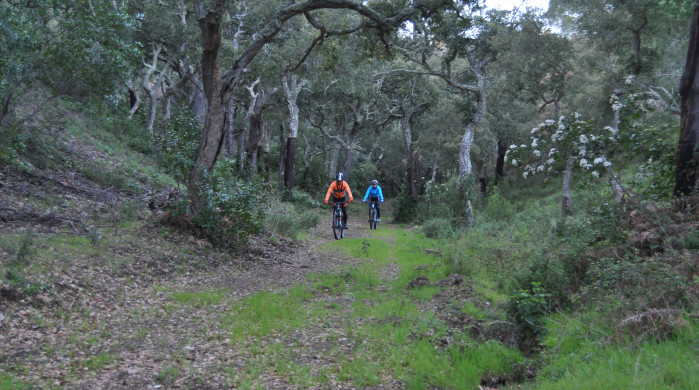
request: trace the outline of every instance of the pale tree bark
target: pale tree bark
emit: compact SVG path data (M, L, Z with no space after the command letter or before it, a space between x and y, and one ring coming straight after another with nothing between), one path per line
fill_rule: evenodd
M623 187L620 182L618 176L614 172L610 164L609 166L605 167L608 174L610 184L612 188L613 198L614 196L615 201L620 202L622 201L624 195L624 191ZM616 109L615 108L612 126L612 130L615 134L619 132L620 116L620 110Z
M574 160L569 156L567 159L565 168L564 173L562 189L562 204L561 204L564 215L570 214L572 203L570 189L572 175L572 171Z
M472 164L470 156L470 151L473 143L474 137L474 133L473 128L469 125L466 130L462 138L459 155L459 178L463 180L467 178L472 172Z
M284 189L284 171L286 160L286 148L287 150L285 129L283 124L280 124L279 129L279 136L280 148L278 166L278 186L281 193Z
M430 179L426 182L426 192L429 192L430 188L436 183L436 177L438 166L439 165L435 162L432 166L431 171L431 175Z
M285 152L284 177L284 188L290 194L295 184L294 179L296 148L296 141L298 136L299 120L299 109L297 104L298 96L306 83L305 79L299 82L296 74L292 74L290 78L286 75L283 75L281 80L289 111L289 133L287 138Z
M165 63L162 70L158 71L158 62L160 54L163 48L162 44L154 45L151 64L143 63L147 70L142 83L142 87L148 96L150 104L148 117L147 120L147 131L152 134L156 115L159 97L159 92L173 61L177 59L176 56L170 56ZM151 82L150 80L154 73L157 73L155 80ZM179 52L183 52L183 49ZM169 97L165 98L169 100Z
M680 82L680 95L681 99L680 116L680 132L678 147L675 180L673 195L677 197L687 196L695 192L696 173L698 164L696 148L699 135L699 0L695 0L693 16L690 28L690 35L684 72Z
M157 97L155 91L157 85L152 85L150 81L153 74L157 71L158 63L158 59L163 47L161 44L154 44L152 54L152 63L143 63L146 69L144 77L142 79L142 84L141 86L149 98L150 106L147 121L147 131L152 134L157 107Z
M250 91L254 104L249 116L249 132L246 146L247 168L251 174L257 170L260 156L260 149L264 147L267 135L267 126L263 116L264 104L268 96L265 90L258 84Z
M234 135L233 133L235 117L236 117L237 108L234 103L232 98L228 100L226 107L224 130L225 144L225 148L226 156L229 160L235 157L234 139Z

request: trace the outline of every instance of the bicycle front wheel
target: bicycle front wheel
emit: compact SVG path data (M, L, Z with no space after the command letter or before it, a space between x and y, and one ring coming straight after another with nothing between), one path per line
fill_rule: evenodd
M342 228L341 215L337 214L339 213L334 213L333 218L333 222L332 226L333 230L333 234L335 239L339 239L343 237Z
M369 221L370 229L376 229L376 212L373 208L370 212L370 213Z

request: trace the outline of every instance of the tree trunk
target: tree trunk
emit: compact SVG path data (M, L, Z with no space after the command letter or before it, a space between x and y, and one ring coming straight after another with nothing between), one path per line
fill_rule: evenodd
M474 135L474 126L470 122L463 136L459 153L459 177L462 179L466 179L472 172L472 165L470 157L470 152L473 141Z
M436 182L436 177L438 165L437 163L434 163L431 169L431 177L429 181L427 181L426 186L426 192L429 192L431 188Z
M345 146L345 161L343 167L343 172L346 179L344 180L349 181L351 176L351 172L353 160L352 155L352 146L354 137L352 133L350 133L348 141Z
M222 147L223 141L224 108L221 91L222 85L220 74L219 53L221 42L221 18L223 14L224 2L218 2L213 5L204 16L203 7L197 1L195 5L200 28L202 35L202 52L201 65L203 89L207 104L206 114L204 118L204 127L202 131L201 143L195 155L195 162L189 178L190 195L192 199L191 208L192 213L196 214L202 209L206 207L206 200L202 185L205 175L213 171Z
M290 195L295 185L294 173L295 165L296 139L289 137L287 140L287 146L286 159L284 170L284 183L285 189Z
M349 0L286 2L277 8L266 23L256 31L255 40L238 56L232 68L225 72L225 79L221 79L219 54L221 46L221 25L225 12L226 0L214 0L208 1L192 0L202 37L202 47L201 68L203 89L206 102L201 142L195 155L194 164L189 180L189 191L192 198L191 212L195 214L206 205L203 190L207 181L205 172L212 172L223 145L224 102L229 100L236 89L244 70L266 44L274 38L289 19L295 16L305 14L318 9L329 8L350 10L366 17L374 22L373 27L384 30L400 25L413 14L414 9L410 8L400 9L392 17L385 17L362 4Z
M227 159L233 159L235 155L233 130L234 126L234 122L236 114L236 107L233 103L233 99L229 99L227 103L225 117L224 132L225 142L225 151Z
M693 17L690 28L690 35L684 72L680 82L681 111L680 132L678 147L674 193L675 197L687 196L694 192L697 164L696 144L699 133L699 0L695 0Z
M147 124L146 126L148 133L152 134L156 115L157 111L157 98L155 92L150 88L146 88L145 91L148 96L150 104L147 120Z
M496 186L500 180L504 177L505 155L507 151L507 143L503 140L498 140L497 145L497 157L495 171L495 176L496 174L495 180Z
M250 114L249 125L249 132L246 147L247 163L247 167L250 173L255 172L257 167L260 147L263 145L264 139L265 126L264 119L262 115L263 99L264 101L263 90L259 87L259 83L254 86L256 96L254 99L255 103Z
M206 121L207 109L207 102L205 97L202 91L193 83L189 83L188 86L189 103L188 107L195 113L196 117L199 121L201 123Z
M305 84L305 79L298 83L296 74L292 74L290 81L287 75L282 76L282 84L289 111L289 134L287 142L287 149L285 166L284 185L286 190L290 195L295 184L294 180L296 140L298 136L299 118L299 109L297 103L298 96Z
M487 174L485 162L480 161L479 166L479 176L480 190L483 196L487 196Z
M139 107L140 103L140 97L133 87L129 86L128 88L130 100L130 105L129 114L127 117L129 120L133 118Z
M284 172L286 162L287 142L285 136L285 129L283 125L284 124L280 124L279 131L279 138L280 146L278 170L278 187L280 191L283 191L285 178L284 180L285 170Z
M606 168L609 177L609 181L612 187L612 191L615 201L620 202L623 200L624 191L623 187L619 181L617 177L610 166Z
M572 170L574 161L572 158L568 158L566 164L564 172L562 191L562 210L564 215L569 215L571 211L571 197L570 190L572 174Z

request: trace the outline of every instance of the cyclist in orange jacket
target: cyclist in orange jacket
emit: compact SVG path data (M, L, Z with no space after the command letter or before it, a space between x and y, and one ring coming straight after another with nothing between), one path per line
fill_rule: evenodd
M328 204L330 196L333 195L333 202L340 203L343 216L343 224L345 229L349 229L349 226L347 224L347 214L345 200L346 198L345 191L349 197L348 203L353 201L353 196L349 184L343 180L344 177L342 172L339 172L336 177L336 180L331 183L327 191L324 204Z

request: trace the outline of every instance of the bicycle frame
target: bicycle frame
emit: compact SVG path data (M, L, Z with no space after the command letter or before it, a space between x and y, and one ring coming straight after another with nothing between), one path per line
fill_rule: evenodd
M370 202L369 209L369 221L370 229L376 229L377 223L377 212L376 207L379 202L380 201L375 201L371 200Z

